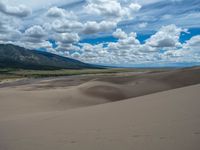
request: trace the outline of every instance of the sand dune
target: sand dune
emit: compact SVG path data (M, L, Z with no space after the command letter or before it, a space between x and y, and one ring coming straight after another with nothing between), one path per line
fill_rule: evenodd
M0 150L52 150L56 149L61 150L67 149L74 150L87 149L99 150L106 149L110 150L135 149L140 150L144 149L155 150L167 150L172 149L179 150L196 150L200 149L200 113L199 109L200 85L200 68L190 68L188 69L182 69L141 73L121 74L109 76L100 75L86 76L79 76L56 78L42 79L19 81L7 84L2 84L0 90ZM184 86L194 85L189 87Z
M126 99L145 95L153 93L172 89L182 87L188 85L196 84L200 83L200 68L190 68L188 69L180 69L169 71L154 72L150 72L131 74L133 73L125 75L125 74L113 76L100 76L96 75L90 76L82 76L70 77L54 78L39 80L32 80L20 83L21 82L15 82L4 87L0 88L0 119L1 117L5 118L11 116L42 112L57 111L61 111L70 109L75 108L101 104L109 102L113 102Z
M131 80L131 78L129 83L118 84L109 82L99 81L95 81L89 82L85 84L81 85L82 86L78 88L81 90L82 94L91 96L97 98L102 98L112 102L112 101L116 101L123 100L128 98L135 97L139 96L156 92L163 90L169 89L172 88L167 85L167 84L151 80L145 79L141 79L134 81Z
M3 118L8 117L14 115L21 115L31 113L54 111L65 110L73 108L87 106L100 104L108 102L107 100L102 99L98 98L94 99L91 97L81 93L78 89L79 88L73 88L73 87L69 89L62 88L64 89L54 89L30 91L25 91L19 88L8 88L10 89L5 88L0 90L0 118Z
M200 103L199 98L200 85L192 86L154 94L137 98L134 98L123 101L95 106L64 111L55 111L43 113L37 113L10 118L0 120L0 149L5 150L55 150L55 149L62 150L70 149L71 150L89 150L87 149L100 150L104 149L111 150L120 150L124 149L129 150L147 150L167 150L171 149L176 150L196 150L200 149L200 113L199 109Z

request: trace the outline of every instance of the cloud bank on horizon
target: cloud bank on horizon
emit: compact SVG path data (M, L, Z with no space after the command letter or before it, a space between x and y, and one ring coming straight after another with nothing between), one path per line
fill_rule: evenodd
M0 0L0 13L1 17L0 24L0 43L9 43L21 46L26 48L46 51L68 57L78 59L85 62L105 65L126 66L159 66L183 64L183 65L194 64L200 64L200 0L171 0L167 1L161 0L88 0L31 0L27 1L23 0Z

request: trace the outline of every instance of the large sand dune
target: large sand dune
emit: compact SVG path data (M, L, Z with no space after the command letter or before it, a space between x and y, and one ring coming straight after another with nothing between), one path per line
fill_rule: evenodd
M61 111L43 112L17 116L10 118L0 120L0 149L3 150L56 150L64 150L68 149L73 150L86 150L91 149L96 150L100 150L104 149L109 150L135 150L161 150L196 150L200 149L200 113L199 109L200 103L199 97L200 85L197 85L188 87L150 95L142 97L129 99L124 101L83 108Z
M65 77L52 79L32 80L22 81L6 84L2 84L0 90L0 150L52 150L56 149L61 150L68 149L72 150L89 149L99 150L106 149L122 150L123 149L131 150L135 149L140 150L144 149L155 150L159 149L166 150L172 149L179 150L196 150L200 149L200 113L199 109L200 85L200 68L195 68L139 73L128 73L112 76L97 75ZM180 88L184 86L190 87Z
M149 94L181 87L200 83L200 68L191 68L187 69L180 69L169 71L154 72L136 73L128 73L112 76L97 75L87 76L74 76L70 77L54 78L38 80L30 80L19 82L14 82L7 85L1 85L0 92L0 117L5 118L14 115L20 115L32 113L67 110L73 108L83 107L117 101Z

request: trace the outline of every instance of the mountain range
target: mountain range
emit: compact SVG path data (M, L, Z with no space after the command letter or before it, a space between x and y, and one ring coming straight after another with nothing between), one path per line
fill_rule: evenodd
M11 68L30 69L42 70L55 69L75 69L94 68L101 68L100 66L84 63L80 61L74 59L68 58L54 54L47 52L42 51L30 50L25 48L10 44L0 44L0 68Z

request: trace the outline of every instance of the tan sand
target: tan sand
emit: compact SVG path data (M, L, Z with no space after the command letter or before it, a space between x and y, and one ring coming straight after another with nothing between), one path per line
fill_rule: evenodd
M27 83L15 82L4 87L0 88L0 119L18 115L43 112L60 111L66 110L74 108L82 107L112 102L145 95L161 91L170 90L170 89L182 87L188 85L196 84L200 83L200 68L191 68L187 69L181 69L169 71L156 72L148 73L133 74L133 73L125 75L125 74L113 76L112 77L106 76L91 75L87 76L77 76L57 78L44 79L38 80L26 80Z
M138 73L140 74L126 74L112 76L96 75L91 75L44 79L34 79L10 83L0 85L0 150L84 150L135 150L166 150L196 150L200 149L200 99L200 68L180 69L169 71ZM189 87L179 88L190 85L194 85ZM146 94L156 93L151 95Z
M1 119L0 122L0 149L3 150L64 150L90 150L88 149L97 150L148 150L196 150L200 149L200 99L200 85L187 87L150 95L107 104L64 111L56 111L41 113L43 112Z

